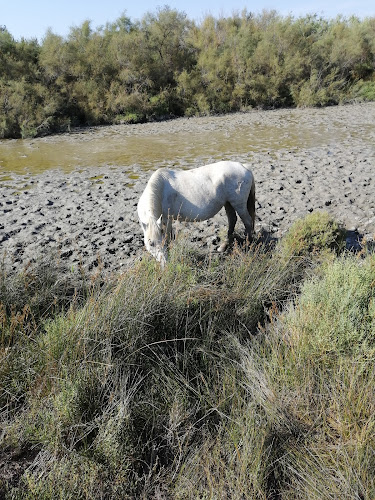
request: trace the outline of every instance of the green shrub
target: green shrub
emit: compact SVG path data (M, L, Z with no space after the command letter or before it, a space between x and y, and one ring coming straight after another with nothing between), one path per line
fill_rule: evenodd
M362 101L375 101L375 81L365 81L361 80L354 85L350 92L349 97L352 99Z
M114 120L115 123L124 124L131 124L140 123L144 120L144 116L141 115L136 113L127 113L123 115L117 115Z
M372 451L375 441L371 429L374 424L375 394L373 379L375 373L373 360L375 340L374 287L374 256L368 256L365 260L350 256L343 256L323 266L323 271L305 283L295 304L266 327L266 335L247 353L249 373L258 373L249 386L265 412L265 419L271 426L269 430L276 446L273 458L278 467L273 478L276 489L282 498L371 498L375 492L375 482L371 471L375 461ZM255 364L257 371L251 368Z
M0 29L0 137L32 137L56 132L74 126L110 123L130 123L172 116L189 116L238 111L252 107L325 106L352 100L374 100L374 45L370 42L374 39L373 17L361 20L353 16L347 19L340 16L330 21L313 14L297 18L279 15L276 11L265 11L257 15L244 11L225 18L208 15L198 24L190 21L184 13L165 7L153 14L149 12L139 21L132 21L125 16L94 30L89 21L84 21L81 26L73 27L65 38L48 31L41 44L34 40L15 40L5 28Z
M323 275L310 280L303 286L300 297L288 317L289 324L292 334L301 335L309 344L309 351L315 350L321 355L334 354L332 355L358 353L372 357L375 352L375 259L371 255L363 261L348 256L336 260L323 267Z
M345 232L339 225L334 218L327 213L318 211L307 215L305 218L297 220L291 227L281 241L280 246L281 253L287 256L306 256L320 253L326 251L331 251L340 252L345 247Z

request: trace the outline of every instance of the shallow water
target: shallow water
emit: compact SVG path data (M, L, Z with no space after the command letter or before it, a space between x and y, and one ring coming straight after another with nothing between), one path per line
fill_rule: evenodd
M360 135L362 140L373 141L373 127L363 122L360 133L357 124L348 120L350 111L340 111L343 116L330 121L330 109L326 110L286 110L229 115L225 117L218 117L174 120L157 124L131 125L90 128L71 133L29 140L0 140L0 181L6 181L10 174L37 174L49 169L58 168L66 172L91 167L116 166L130 168L135 165L147 170L162 166L183 166L223 159L243 158L247 155L251 158L251 153L268 151L272 153L284 149L306 149L334 144L354 139Z

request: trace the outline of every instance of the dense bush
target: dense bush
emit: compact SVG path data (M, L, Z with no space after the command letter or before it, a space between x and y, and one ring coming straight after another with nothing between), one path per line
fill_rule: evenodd
M314 253L302 256L281 242L273 251L256 242L246 253L236 247L231 255L217 257L195 254L185 242L174 243L165 271L147 257L124 274L98 286L71 275L73 287L66 287L67 279L55 280L51 269L43 286L44 267L28 271L31 281L22 274L13 285L10 275L4 275L1 299L3 326L27 307L34 312L34 322L18 322L18 335L0 337L0 424L0 495L10 499L151 498L279 498L288 499L371 498L375 495L373 429L375 422L374 365L375 327L374 256L340 256L327 252L332 245L332 220L321 217L319 248L309 229L312 220L303 221L304 248L314 248Z
M329 20L313 15L298 18L281 16L272 11L256 15L246 11L227 18L206 17L199 25L190 21L184 13L165 7L134 22L124 15L113 23L96 29L87 21L80 26L72 28L66 39L48 31L40 44L35 40L15 40L5 28L0 29L0 137L26 137L46 134L78 125L143 121L174 116L219 113L242 110L250 107L321 106L353 100L374 100L375 18L360 20L354 17Z
M345 246L345 231L339 225L335 219L326 212L322 211L317 211L308 215L303 219L297 220L291 227L288 232L282 240L280 244L281 249L284 256L307 256L313 254L318 254L327 251L333 251L340 253Z

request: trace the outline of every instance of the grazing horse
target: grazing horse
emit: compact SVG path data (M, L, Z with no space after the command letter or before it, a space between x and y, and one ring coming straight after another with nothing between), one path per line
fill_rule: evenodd
M164 266L167 258L167 246L171 238L172 226L172 220L177 219L189 222L206 220L213 217L224 205L228 219L228 231L226 239L218 250L223 252L233 240L233 233L238 214L245 226L247 236L250 240L254 229L255 211L255 187L254 178L251 171L247 165L232 161L222 161L190 170L175 170L160 168L152 174L139 200L137 209L141 226L143 230L146 249Z

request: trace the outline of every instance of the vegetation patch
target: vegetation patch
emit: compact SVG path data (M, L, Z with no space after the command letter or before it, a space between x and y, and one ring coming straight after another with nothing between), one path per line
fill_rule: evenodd
M300 17L282 16L275 11L265 11L256 15L247 11L224 18L206 17L198 24L179 11L165 7L134 21L125 16L94 30L89 21L72 28L67 37L62 37L49 30L40 44L37 40L15 40L5 27L0 27L0 138L41 136L60 131L68 131L75 126L111 123L136 123L178 116L190 116L241 111L256 107L273 108L296 106L325 106L344 102L374 100L374 45L375 27L374 18L339 17L330 20L314 15Z
M170 260L164 271L149 256L121 275L107 279L70 273L60 267L40 265L12 277L3 271L1 292L0 397L0 494L5 498L177 498L373 498L375 491L373 468L375 397L373 385L375 330L374 256L327 253L332 244L332 224L325 224L328 233L317 247L316 238L309 230L311 217L301 222L307 250L291 254L289 244L282 241L273 251L257 242L246 251L236 247L227 257L198 254L186 241L177 240L170 252Z
M313 254L317 255L327 251L342 252L345 246L345 231L328 212L317 211L308 215L303 219L296 220L280 243L280 247L283 254L289 256L307 256Z

